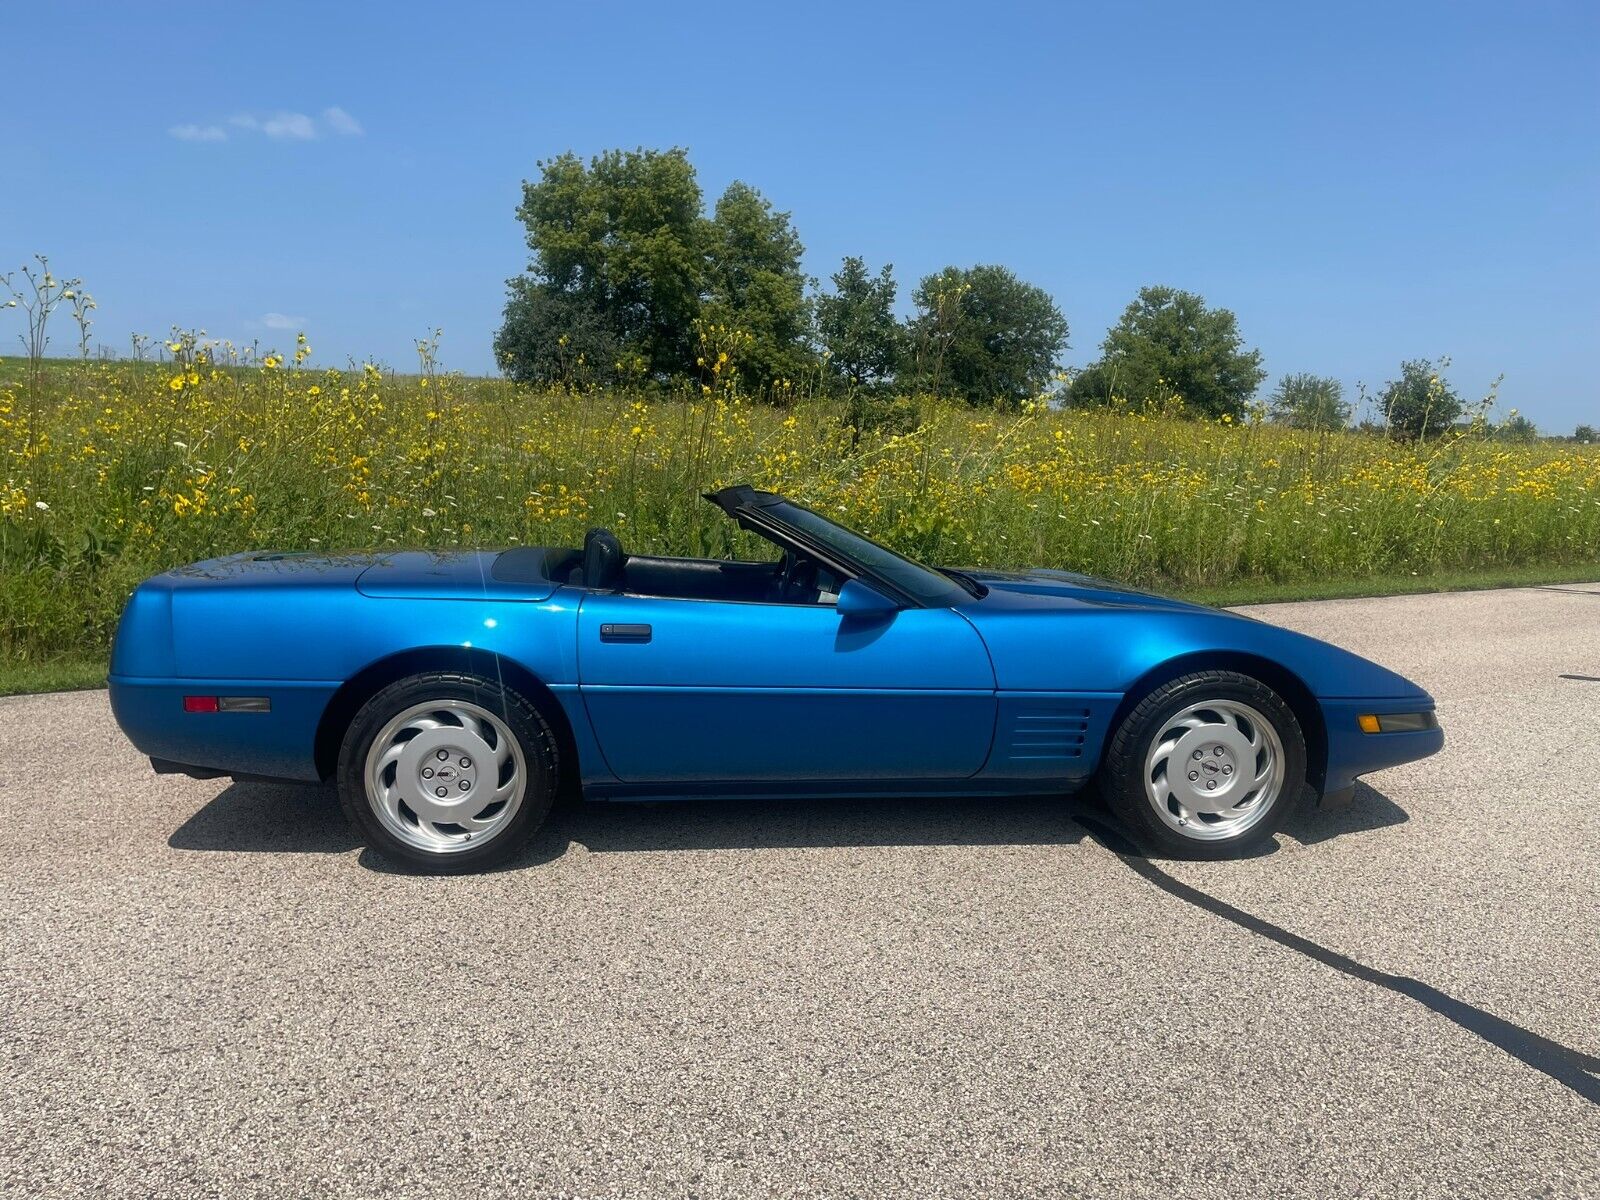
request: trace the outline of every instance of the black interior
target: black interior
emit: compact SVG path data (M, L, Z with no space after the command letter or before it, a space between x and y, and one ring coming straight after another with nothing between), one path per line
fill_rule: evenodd
M625 558L620 542L610 531L598 527L588 531L585 538L582 560L582 579L585 586L598 590L621 590L623 581Z
M613 532L598 528L588 531L582 550L556 547L522 547L498 555L491 572L498 581L516 583L559 583L599 590L673 598L775 603L832 603L842 581L811 560L788 552L776 562L759 562L627 555Z
M753 602L780 600L781 563L629 556L626 563L626 591L640 595Z

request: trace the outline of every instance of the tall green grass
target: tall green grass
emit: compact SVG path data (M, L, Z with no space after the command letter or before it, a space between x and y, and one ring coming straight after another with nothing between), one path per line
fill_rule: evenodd
M920 397L871 407L814 400L787 409L752 403L731 392L664 395L526 390L500 381L268 367L216 369L202 360L176 364L56 364L36 390L15 359L0 364L0 662L15 664L104 654L125 596L141 578L175 565L237 550L577 544L590 525L611 526L631 550L722 555L735 547L726 523L698 494L731 481L774 487L915 556L947 564L1066 567L1141 585L1190 591L1257 586L1311 590L1327 582L1534 569L1584 571L1600 559L1600 449L1556 444L1513 446L1468 435L1415 445L1354 433L1302 433L1261 424L1199 422L1146 413L971 410Z

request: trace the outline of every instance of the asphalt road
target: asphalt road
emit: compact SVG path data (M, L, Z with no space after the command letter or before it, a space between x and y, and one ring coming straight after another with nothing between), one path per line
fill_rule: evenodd
M1223 865L1153 862L1125 855L1094 809L1056 801L579 807L510 870L471 879L395 875L358 848L327 793L314 789L157 779L114 729L103 692L0 700L0 1189L19 1195L1007 1196L1600 1196L1600 584L1497 592L1260 607L1256 615L1336 641L1416 678L1436 694L1449 743L1441 757L1374 776L1349 811L1299 816L1271 853Z

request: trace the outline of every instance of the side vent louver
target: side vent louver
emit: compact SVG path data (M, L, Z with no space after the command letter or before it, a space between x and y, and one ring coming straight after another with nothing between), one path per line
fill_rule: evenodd
M1091 712L1086 708L1025 709L1014 714L1009 729L1004 731L1001 744L1008 758L1014 762L1067 762L1081 758Z

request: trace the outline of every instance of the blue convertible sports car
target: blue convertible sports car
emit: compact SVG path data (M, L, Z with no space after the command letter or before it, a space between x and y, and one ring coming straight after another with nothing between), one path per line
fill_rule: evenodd
M384 855L431 870L475 869L513 853L543 822L559 790L579 787L590 799L1066 793L1093 782L1129 828L1157 851L1200 857L1229 856L1271 837L1308 786L1324 805L1348 799L1357 776L1434 753L1443 745L1430 696L1406 679L1345 651L1269 624L1059 571L959 571L921 566L778 495L737 486L707 496L741 527L777 548L771 562L628 556L611 531L590 530L583 547L338 556L248 552L151 578L135 591L122 618L111 665L111 701L120 726L161 773L336 782L348 817Z

